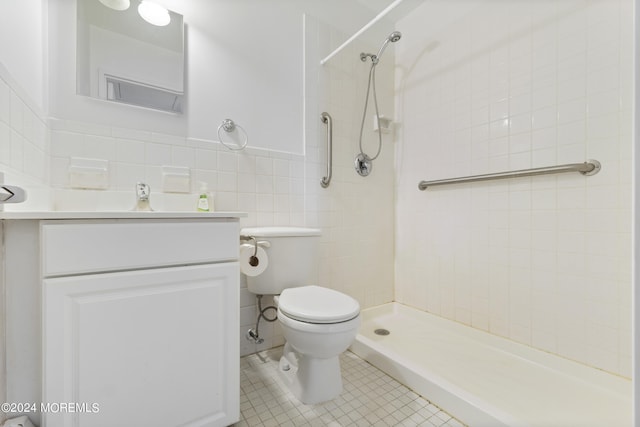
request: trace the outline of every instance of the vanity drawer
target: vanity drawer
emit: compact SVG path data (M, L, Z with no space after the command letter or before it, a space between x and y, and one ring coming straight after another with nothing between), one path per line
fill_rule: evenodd
M238 221L214 221L210 219L176 220L147 220L43 221L41 225L41 245L42 273L43 277L121 270L229 261L238 259L238 240L239 232Z

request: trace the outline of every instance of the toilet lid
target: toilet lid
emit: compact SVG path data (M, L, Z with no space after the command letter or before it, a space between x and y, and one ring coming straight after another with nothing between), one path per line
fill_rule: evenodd
M281 293L278 303L278 307L283 314L293 319L310 323L336 323L349 320L354 318L359 314L360 308L359 303L351 297L340 292L330 289L317 286L306 286L302 287L288 288Z

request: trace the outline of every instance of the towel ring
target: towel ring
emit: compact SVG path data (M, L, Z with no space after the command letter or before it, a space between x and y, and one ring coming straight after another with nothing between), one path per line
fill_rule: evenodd
M248 142L248 135L245 129L239 125L236 124L233 120L229 119L224 119L217 129L217 135L220 142L228 149L236 151L243 150L246 146ZM241 145L231 146L225 143L221 135L221 129L228 133L233 132L237 128L244 133L244 141Z

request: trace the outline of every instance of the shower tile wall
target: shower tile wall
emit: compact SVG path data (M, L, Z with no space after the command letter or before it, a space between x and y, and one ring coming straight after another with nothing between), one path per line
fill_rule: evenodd
M360 152L358 140L370 66L359 60L360 51L373 51L383 37L375 38L373 46L362 40L351 44L323 66L319 66L319 59L331 52L350 36L334 29L329 25L307 16L305 27L306 39L305 95L306 99L307 165L310 177L305 192L308 196L308 224L320 226L323 233L319 283L345 292L358 299L364 308L380 304L393 299L393 257L394 179L395 139L393 134L382 135L382 153L373 163L372 173L366 178L358 175L354 168L354 158ZM393 83L393 55L391 49L377 68L376 86L380 114L394 118ZM319 119L322 111L328 111L333 116L333 181L326 190L320 187L317 177L326 175L326 129ZM371 155L377 151L378 134L373 131L373 105L370 99L363 135L363 150Z
M398 156L396 299L409 305L630 378L631 372L631 244L633 8L632 0L580 0L546 2L524 1L519 2L483 1L482 5L453 2L428 2L398 23L397 29L403 32L403 43L397 44L396 107L402 127ZM591 158L601 161L603 170L592 178L570 174L450 186L417 191L418 181L584 161Z

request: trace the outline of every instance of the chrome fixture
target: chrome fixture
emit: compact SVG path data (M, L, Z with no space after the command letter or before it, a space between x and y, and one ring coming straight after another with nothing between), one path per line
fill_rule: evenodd
M256 344L261 344L265 341L264 340L263 338L259 337L258 333L253 329L249 329L246 334L245 336L247 340L252 341Z
M254 244L254 251L253 255L249 258L249 265L253 267L255 267L259 265L259 260L257 257L258 246L258 242L257 239L253 238Z
M268 322L274 322L277 320L277 307L272 305L262 308L262 299L263 295L257 295L258 307L259 312L256 323L255 329L249 329L246 334L245 337L247 340L252 341L256 344L262 344L265 340L259 336L259 326L261 319L263 319ZM274 310L276 313L271 317L267 317L265 313L268 310Z
M332 119L328 112L323 112L321 115L321 121L327 125L327 174L323 177L321 181L321 186L326 189L330 184L332 176Z
M384 41L376 55L369 53L361 53L360 56L361 61L366 62L367 58L371 58L372 62L376 64L379 62L379 59L386 48L389 42L395 42L399 41L402 35L399 31L395 31L390 34L387 37Z
M244 128L237 124L231 119L226 119L218 126L217 131L218 140L227 148L231 150L236 151L243 150L246 146L248 142L248 135ZM221 135L221 130L224 130L228 134L230 134L236 130L238 129L244 133L244 142L241 144L235 144L235 146L228 145L228 143L225 143Z
M375 80L375 70L381 56L389 43L394 43L401 39L402 34L397 31L392 31L387 37L376 54L361 52L360 57L361 61L366 62L370 57L371 61L371 67L369 71L368 83L363 112L359 137L359 145L360 153L356 156L355 163L355 167L358 174L362 176L368 176L372 169L372 162L380 155L382 146L382 132L378 131L378 148L375 156L370 156L364 152L362 145L363 130L366 117L369 96L371 88L373 87L373 96L375 111L376 122L379 128L380 118L377 99Z
M578 172L586 176L596 175L601 169L601 164L596 160L589 160L586 162L528 169L487 174L428 181L421 181L418 186L419 190L424 190L429 187L441 185L464 183L492 180L534 176L570 172Z
M356 157L354 163L356 171L358 174L364 177L368 176L370 174L372 167L372 160L367 154L363 153L359 153Z
M259 241L253 236L240 236L240 241L251 241L254 246L254 251L253 255L249 259L249 264L253 267L259 266L259 260L257 256L258 247L269 248L271 245L269 241Z
M136 185L136 195L137 197L136 204L133 210L136 211L154 211L150 206L150 186L144 183L138 182Z
M265 248L269 248L272 246L271 245L269 241L256 241L256 238L253 236L249 236L241 235L240 237L240 241L244 242L246 241L250 241L255 242L256 248L254 252L254 256L256 256L257 252L257 246Z

